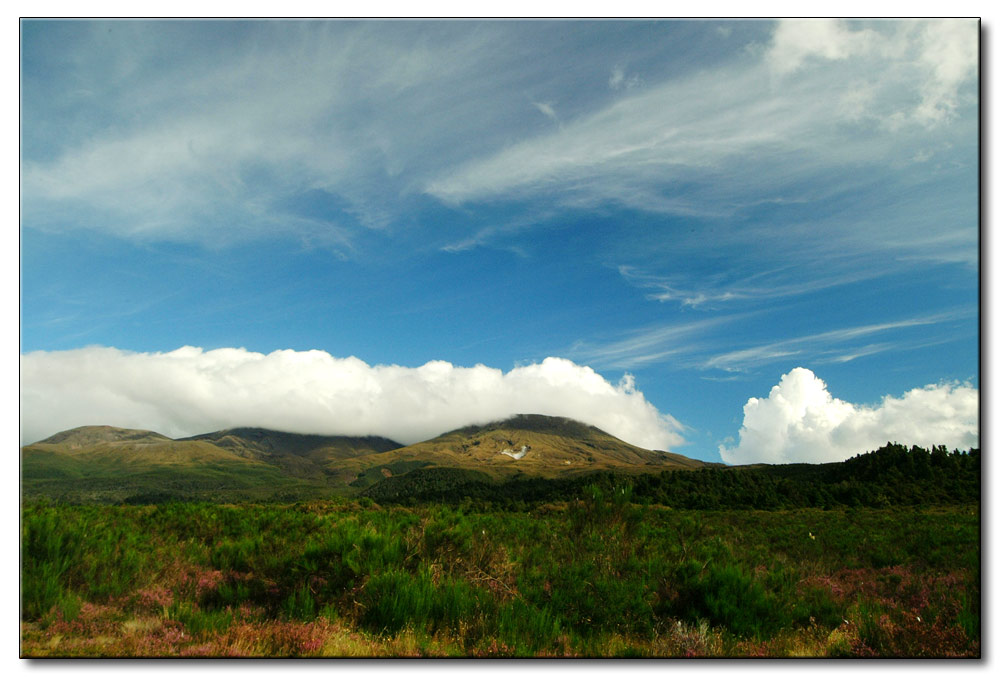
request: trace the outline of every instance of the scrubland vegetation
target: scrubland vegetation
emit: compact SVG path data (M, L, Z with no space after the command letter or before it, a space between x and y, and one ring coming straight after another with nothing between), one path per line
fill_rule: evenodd
M774 511L677 511L593 497L578 503L539 506L529 512L480 512L445 506L386 509L347 502L268 506L170 504L157 506L29 506L24 517L23 656L344 656L363 655L510 656L975 656L979 654L979 514L973 507Z
M887 473L898 484L921 475L934 472L931 457L913 462L912 450L892 449L839 465L845 488L874 468L870 492L832 491L822 507L674 509L654 499L680 480L651 477L598 477L567 500L490 502L470 495L450 503L378 504L370 496L284 503L167 503L144 505L76 505L35 501L24 504L22 520L22 656L816 656L976 657L980 655L980 523L977 474L960 470L978 463L978 454L936 458L957 479L926 502L902 501L884 486ZM705 496L732 495L749 504L786 485L740 475L755 470L676 472L689 483L705 472ZM804 483L820 470L784 468ZM764 487L756 493L738 490L742 484Z

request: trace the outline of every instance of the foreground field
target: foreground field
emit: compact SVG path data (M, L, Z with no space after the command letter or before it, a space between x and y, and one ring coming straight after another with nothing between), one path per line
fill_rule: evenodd
M306 503L287 506L179 504L144 506L25 505L22 530L22 656L980 656L980 542L978 506L775 511L725 510L697 512L631 504L627 486L613 494L593 488L585 499L511 512L457 506L379 507L368 500Z

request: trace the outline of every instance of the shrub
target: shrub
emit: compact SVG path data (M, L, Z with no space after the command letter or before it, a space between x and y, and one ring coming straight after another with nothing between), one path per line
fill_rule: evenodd
M675 607L677 614L688 621L707 620L712 624L722 626L738 637L748 637L758 639L770 637L789 622L777 600L765 590L760 582L734 564L713 565L709 563L702 564L697 561L688 561L681 565L678 575L679 582Z

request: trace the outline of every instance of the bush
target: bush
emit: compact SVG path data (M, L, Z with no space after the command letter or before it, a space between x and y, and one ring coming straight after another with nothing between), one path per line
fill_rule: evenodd
M713 565L709 563L702 564L697 561L689 561L682 564L678 572L678 586L675 610L678 616L693 622L703 619L714 625L722 626L738 637L765 639L774 635L780 628L791 624L774 596L768 593L760 582L734 564Z

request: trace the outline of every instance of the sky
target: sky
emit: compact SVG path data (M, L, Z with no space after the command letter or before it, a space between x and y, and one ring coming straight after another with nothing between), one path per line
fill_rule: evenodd
M243 424L326 434L380 434L410 444L460 426L526 412L571 416L644 447L729 463L825 462L847 458L890 441L964 449L979 445L979 27L977 21L263 21L22 21L20 94L20 443L79 425L110 424L184 436Z

